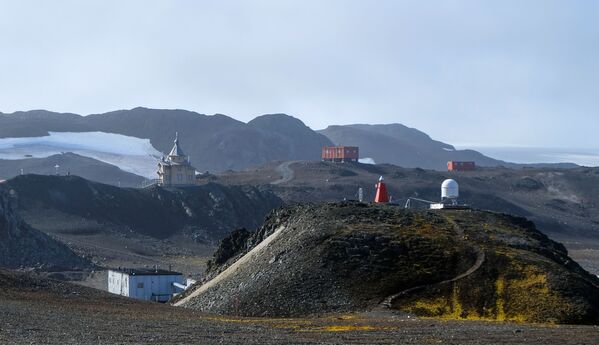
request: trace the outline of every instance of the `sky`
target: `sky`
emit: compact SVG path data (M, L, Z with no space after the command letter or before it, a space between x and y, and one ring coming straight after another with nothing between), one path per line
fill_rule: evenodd
M599 0L455 1L250 0L240 1L163 0L71 0L0 0L0 112L36 109L87 114L137 107L186 109L205 114L223 113L245 122L266 113L286 113L299 118L315 130L334 124L371 123L400 123L420 129L436 139L464 146L524 146L574 148L599 148L599 4Z

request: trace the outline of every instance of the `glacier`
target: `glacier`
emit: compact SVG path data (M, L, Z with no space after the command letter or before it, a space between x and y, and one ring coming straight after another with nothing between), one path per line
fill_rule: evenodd
M91 158L119 167L121 170L148 178L156 178L157 163L163 154L153 147L150 140L112 133L98 132L49 132L49 136L33 137L0 138L0 159L11 160L33 158L43 158L68 152Z

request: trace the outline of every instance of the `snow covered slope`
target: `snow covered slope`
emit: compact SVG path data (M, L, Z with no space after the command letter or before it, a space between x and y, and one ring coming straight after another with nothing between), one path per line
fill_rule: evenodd
M118 167L124 171L150 178L156 178L157 161L163 155L151 145L150 140L117 134L98 132L49 132L48 136L37 137L5 138L0 138L0 159L8 159L13 160L27 158L43 158L66 152L70 152L95 159Z

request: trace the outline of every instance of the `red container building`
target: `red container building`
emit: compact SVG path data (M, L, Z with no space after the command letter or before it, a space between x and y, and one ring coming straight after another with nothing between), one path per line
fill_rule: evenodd
M471 171L475 170L475 162L471 161L450 161L447 163L448 171Z
M322 161L339 162L357 162L359 158L359 148L352 146L335 146L331 147L322 147Z

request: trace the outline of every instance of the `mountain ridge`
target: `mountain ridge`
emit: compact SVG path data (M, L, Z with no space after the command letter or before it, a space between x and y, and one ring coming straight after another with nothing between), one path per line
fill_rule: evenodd
M84 116L67 113L56 113L40 110L7 114L0 113L0 138L13 137L31 137L48 135L49 131L70 132L101 131L148 139L156 149L164 153L169 151L176 133L195 167L200 171L210 171L239 170L271 161L291 158L316 160L320 158L320 147L332 144L326 137L311 130L300 120L287 115L277 114L271 115L278 117L275 122L259 117L247 124L222 114L206 115L184 110L156 109L138 107L130 110L121 110ZM283 133L272 131L278 127ZM296 136L289 135L295 132Z
M322 130L315 131L307 126L298 118L282 113L260 115L246 123L222 114L207 115L182 109L156 109L137 107L129 110L120 110L83 116L70 113L57 113L44 110L21 111L8 114L0 113L0 138L15 137L31 137L48 135L49 131L64 132L76 132L99 131L148 139L155 148L164 153L170 150L176 132L197 171L212 171L241 170L277 160L320 160L321 147L335 144L360 147L361 156L372 158L378 163L389 163L407 167L417 167L444 171L448 160L471 160L482 166L518 168L535 164L520 165L491 158L473 150L456 150L454 146L433 139L426 133L398 123L371 125L364 124L342 125L332 125Z

